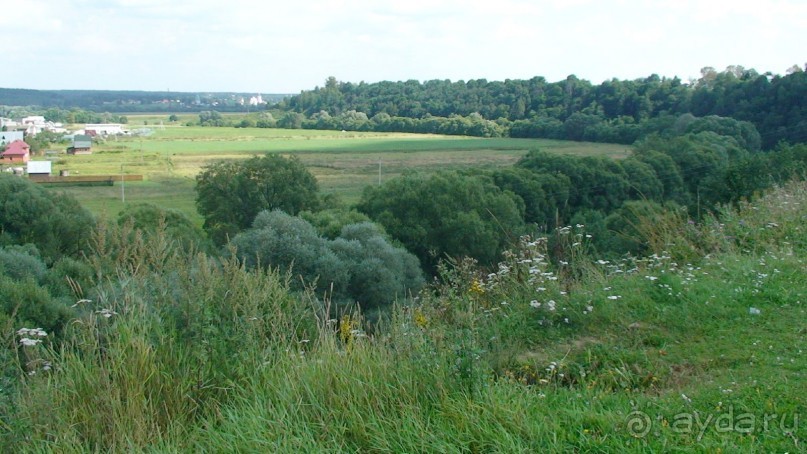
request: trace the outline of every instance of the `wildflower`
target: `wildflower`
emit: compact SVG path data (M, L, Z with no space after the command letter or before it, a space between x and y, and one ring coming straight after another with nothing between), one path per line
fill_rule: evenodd
M98 314L108 319L112 317L113 315L117 315L117 312L114 311L106 308L96 311L96 314Z
M586 310L585 312L589 313L593 312L593 306L589 305L587 307L586 305Z
M37 344L43 342L39 339L35 339L25 338L25 337L20 339L20 343L24 346L28 347L37 345Z
M556 302L553 300L549 300L547 303L547 309L550 311L555 311L556 307Z
M689 397L682 393L681 396L684 401L688 403L690 403L693 401Z
M480 281L476 279L474 279L470 287L469 292L470 293L481 295L485 293L485 291Z
M425 314L419 309L419 308L415 310L414 317L414 321L415 325L422 329L426 328L428 325L428 320Z
M530 306L536 309L541 307L541 303L536 300L532 300L530 303Z
M20 328L16 333L17 335L22 337L26 336L41 337L46 337L47 333L43 329L39 328Z
M621 296L619 295L610 295L612 296L608 296L607 299L612 300L617 300L621 298Z
M339 330L340 338L344 344L348 344L353 340L354 334L353 332L357 330L359 324L358 320L352 318L348 315L343 315L339 321Z
M750 307L749 309L749 313L752 315L759 315L761 314L761 310L757 308L753 307Z
M651 281L654 281L658 279L658 277L654 276L645 276L645 278Z

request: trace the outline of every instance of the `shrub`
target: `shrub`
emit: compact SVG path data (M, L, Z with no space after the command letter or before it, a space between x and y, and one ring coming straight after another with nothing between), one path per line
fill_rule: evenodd
M431 272L435 271L438 262L447 257L472 257L487 265L494 264L512 238L517 238L524 228L523 215L524 207L523 200L511 192L499 189L489 178L481 176L468 176L453 172L438 172L429 176L413 173L391 180L381 187L367 187L357 208L380 224L386 231L420 259L422 265Z
M340 236L333 240L321 237L311 224L300 218L276 210L271 212L265 211L258 215L251 229L236 236L231 243L236 247L238 257L249 267L267 267L288 269L301 278L298 288L311 283L319 294L329 293L336 302L358 302L366 309L378 308L406 296L407 292L417 292L424 284L416 258L401 248L393 247L383 235L378 227L368 222L348 225L343 228Z
M17 246L13 245L0 248L0 275L4 275L16 280L20 280L31 279L36 282L40 282L47 273L47 267L41 260L39 253L35 246L30 244L23 246Z
M166 209L149 204L135 204L127 206L125 210L121 212L118 218L119 225L130 221L134 228L142 231L147 237L152 236L159 230L164 230L165 235L171 240L175 241L180 248L209 251L213 248L204 232L182 213L176 210Z
M197 208L205 220L203 227L217 245L224 244L228 238L249 227L259 212L266 210L279 209L294 215L303 210L317 209L319 205L317 181L296 156L288 159L274 153L261 157L254 157L245 161L225 161L212 164L204 168L196 178Z
M86 249L88 236L94 224L94 219L87 210L80 206L76 200L69 196L49 191L27 180L9 175L0 174L0 246L14 244L23 244L30 243L36 246L45 262L51 263L64 256L78 256Z

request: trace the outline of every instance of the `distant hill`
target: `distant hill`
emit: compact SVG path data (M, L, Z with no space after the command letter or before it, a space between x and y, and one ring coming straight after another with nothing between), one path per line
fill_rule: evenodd
M235 92L185 92L151 91L101 90L42 90L7 88L0 88L0 105L13 106L35 106L43 108L58 108L65 109L78 108L98 112L128 112L197 111L213 109L220 111L244 111L256 107L248 105L250 98L259 95L255 93ZM260 94L263 101L270 104L276 103L291 95L283 94Z

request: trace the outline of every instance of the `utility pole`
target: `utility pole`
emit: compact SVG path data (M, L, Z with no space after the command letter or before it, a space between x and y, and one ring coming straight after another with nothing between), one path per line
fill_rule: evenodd
M122 202L125 206L125 186L124 169L124 165L125 164L121 163L121 194Z

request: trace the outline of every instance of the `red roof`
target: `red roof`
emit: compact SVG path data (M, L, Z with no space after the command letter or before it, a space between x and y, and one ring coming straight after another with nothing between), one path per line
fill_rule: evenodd
M3 156L23 156L30 153L30 146L22 140L16 140L8 145L5 152L2 153Z

